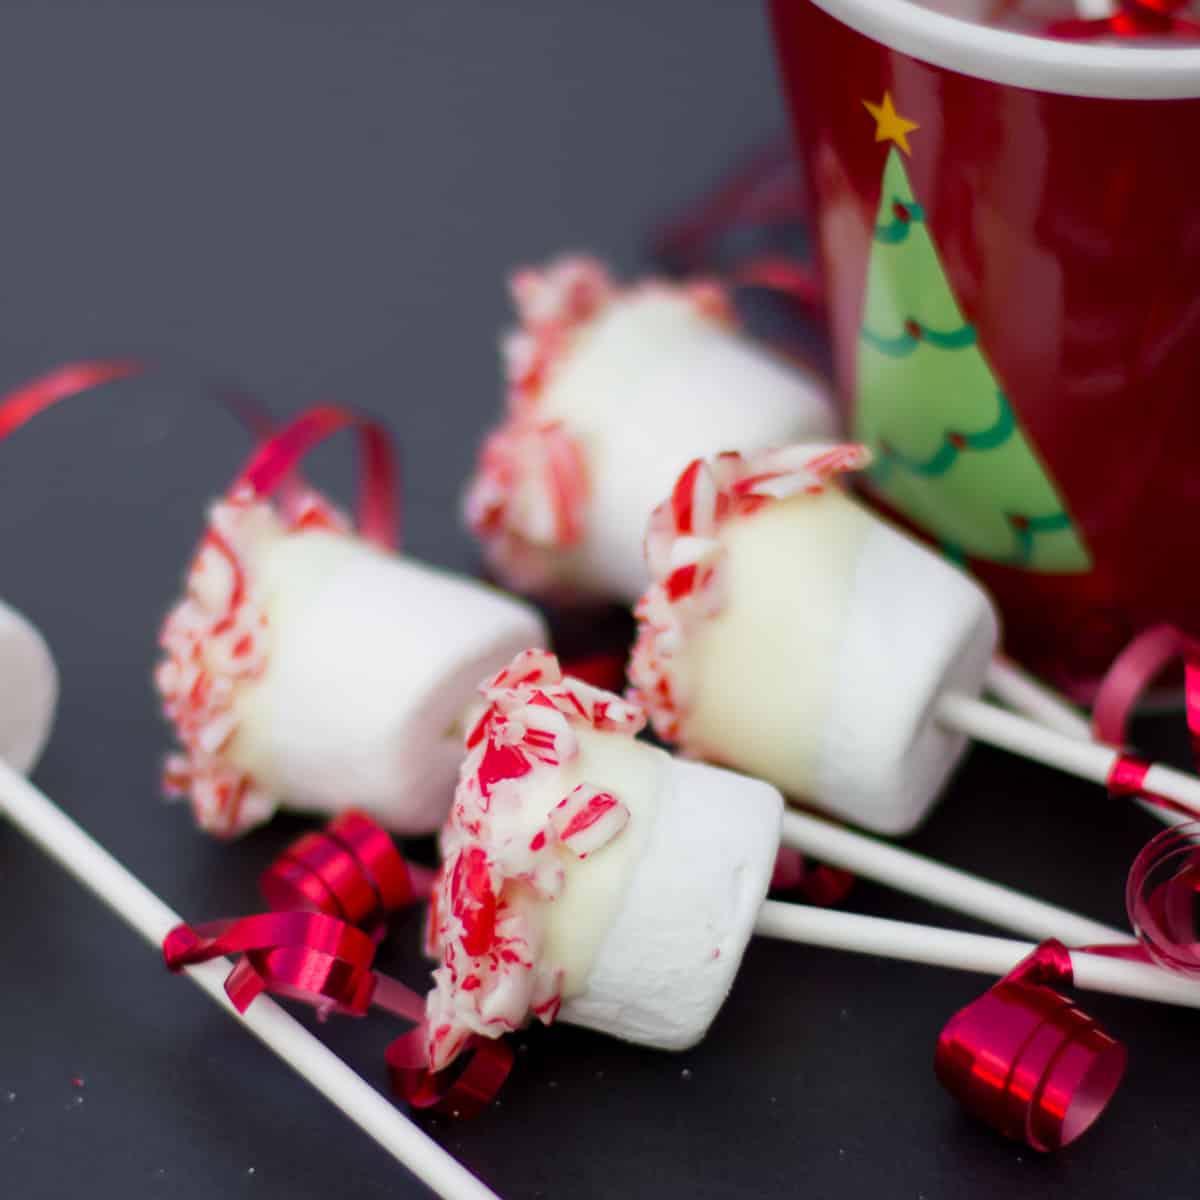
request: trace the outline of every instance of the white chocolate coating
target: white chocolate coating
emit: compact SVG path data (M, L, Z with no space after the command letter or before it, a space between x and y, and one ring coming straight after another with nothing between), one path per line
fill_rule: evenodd
M661 736L677 742L691 754L755 774L785 792L873 830L893 834L909 832L926 815L966 747L966 740L936 720L937 701L950 692L977 696L998 637L997 619L987 596L972 580L932 552L869 513L836 485L835 477L868 461L863 447L793 446L746 458L736 455L691 464L652 520L647 549L658 581L638 606L640 629L629 673Z
M702 314L684 294L648 288L615 302L583 330L543 392L540 411L547 420L560 420L584 448L590 489L583 540L570 556L569 583L584 592L633 603L649 583L642 550L646 524L652 510L667 495L678 473L691 459L731 448L751 450L800 439L818 439L832 434L834 420L826 386L802 368L789 365L726 326Z
M41 634L17 612L0 600L0 759L22 774L27 774L37 762L51 731L58 694L57 672L53 658Z
M725 597L719 612L697 627L689 652L689 663L697 681L685 724L686 745L693 754L746 768L795 797L817 796L822 742L841 665L835 649L841 640L857 562L873 522L869 514L835 487L816 495L801 495L772 504L750 517L732 521L723 531ZM728 746L737 745L737 758L729 758Z
M523 647L545 644L547 633L535 611L491 588L382 551L361 540L317 529L275 539L257 565L269 630L268 667L260 679L242 685L234 702L239 729L228 751L230 760L292 809L328 813L352 807L364 808L389 829L405 834L435 831L449 808L461 755L461 719L481 676L496 671Z
M669 768L670 758L663 750L619 733L580 728L575 731L580 753L554 770L535 771L522 789L521 803L507 829L507 835L526 843L547 821L553 808L580 784L590 784L613 794L629 809L629 824L599 851L582 860L561 847L555 856L564 876L561 892L543 905L541 962L552 972L563 971L561 993L564 999L584 993L597 952L620 908L635 869L645 855Z
M966 739L934 721L935 700L949 689L977 695L997 639L996 617L984 593L960 571L872 515L838 488L816 496L796 495L730 523L723 532L727 594L722 610L698 629L690 666L699 681L685 727L686 744L700 753L765 777L789 794L872 829L891 834L908 833L925 816L967 746Z

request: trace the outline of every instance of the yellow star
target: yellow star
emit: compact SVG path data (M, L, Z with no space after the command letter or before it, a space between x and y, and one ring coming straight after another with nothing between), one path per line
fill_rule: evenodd
M876 122L875 142L894 141L906 155L912 155L906 134L920 128L918 123L900 116L895 109L890 92L885 91L881 104L876 104L864 99L863 104Z

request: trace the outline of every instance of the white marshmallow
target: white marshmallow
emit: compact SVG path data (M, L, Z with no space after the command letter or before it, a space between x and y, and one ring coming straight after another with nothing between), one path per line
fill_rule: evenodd
M678 1052L702 1040L731 988L768 889L779 844L783 798L773 787L748 777L664 755L666 762L652 820L617 910L596 953L580 992L565 999L560 1019L646 1046Z
M20 614L0 601L0 758L17 771L26 774L34 767L50 734L58 696L57 670L49 649L38 631Z
M885 834L902 835L914 829L929 812L969 744L967 738L936 719L937 701L950 692L978 697L999 637L997 616L986 594L966 575L892 527L875 522L859 554L837 655L829 716L823 728L815 791L826 810Z
M523 648L547 644L547 632L534 610L489 587L404 558L384 554L364 541L321 531L281 537L260 562L271 636L270 664L262 679L243 688L237 700L239 730L231 759L282 798L289 809L327 813L353 807L364 809L397 833L429 833L439 828L449 806L461 758L462 716L481 678L499 669Z
M998 637L997 619L987 596L974 582L937 555L873 516L836 486L796 468L803 446L778 453L791 456L775 479L756 486L764 503L709 530L705 562L714 582L678 609L658 586L638 609L643 625L630 673L659 731L693 754L752 773L778 786L784 793L881 833L906 834L924 818L966 748L966 739L936 721L937 701L948 692L978 695ZM772 469L771 454L759 462L727 469L744 479ZM670 566L671 542L659 540L658 555ZM656 686L666 680L669 704L656 699ZM832 461L828 450L818 447L812 461ZM682 553L692 544L677 535L674 549ZM655 518L659 527L671 517L666 505Z
M190 569L184 596L168 617L160 640L165 653L155 679L184 751L168 760L165 782L169 791L189 796L198 825L222 836L235 836L269 819L278 806L326 814L361 807L397 833L428 833L437 829L448 810L461 757L461 722L481 676L495 672L524 647L545 644L548 634L535 610L491 588L391 554L352 534L333 510L313 497L289 526L270 504L240 492L213 506L208 532Z
M830 436L836 423L828 387L814 374L754 344L709 308L696 290L654 283L620 292L596 263L567 259L532 277L517 293L544 291L549 309L557 298L566 309L544 353L549 356L531 382L515 381L509 421L490 439L466 502L467 518L484 541L494 568L516 589L617 599L632 604L649 583L642 546L647 518L689 459L734 448L754 450L784 442ZM538 361L539 317L527 298L521 305L528 327L517 339L523 357ZM595 312L581 320L564 299L589 288L595 292Z
M834 418L826 385L801 367L787 365L731 329L703 316L685 297L649 290L616 303L588 328L546 388L542 410L547 420L560 419L584 447L590 489L584 538L571 557L569 583L585 592L633 603L649 584L642 545L648 518L689 460L733 448L751 450L800 439L816 439L832 435Z

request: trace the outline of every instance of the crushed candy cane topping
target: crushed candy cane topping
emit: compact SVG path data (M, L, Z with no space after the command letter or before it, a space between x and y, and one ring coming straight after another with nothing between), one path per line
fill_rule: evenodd
M518 1029L533 1017L551 1024L562 1005L563 970L542 960L544 907L564 891L566 863L598 852L624 830L631 814L622 800L585 782L575 787L542 819L524 810L531 781L576 759L581 754L576 729L583 726L632 738L645 726L645 715L639 705L564 675L550 652L525 651L480 690L488 705L466 738L467 755L442 839L443 863L430 900L429 948L440 961L427 1002L428 1051L435 1071L449 1064L475 1034L493 1038Z
M164 786L169 795L189 796L196 822L204 830L225 837L236 836L271 818L278 799L231 760L229 752L238 731L235 696L240 685L259 679L267 669L270 631L266 608L254 568L264 550L285 534L313 528L347 532L350 524L331 504L310 490L290 497L287 515L243 486L211 506L207 529L187 573L184 595L167 616L160 635L161 658L154 676L165 714L175 728L182 750L168 757L164 772Z
M779 499L823 493L840 474L864 469L870 461L870 450L859 444L831 445L798 444L746 456L727 452L710 460L696 459L682 472L669 499L652 513L644 546L652 583L635 608L639 631L630 662L631 696L644 706L656 733L668 741L685 741L683 726L692 689L686 650L697 626L722 611L725 600L723 546L718 533L727 521L752 514Z
M580 332L611 305L652 291L685 296L704 317L725 325L734 324L734 312L726 290L714 282L702 280L678 284L652 279L621 289L601 263L587 256L572 255L559 258L543 269L526 268L513 274L509 286L521 323L501 343L507 382L507 414L503 423L484 440L474 478L464 497L464 514L468 525L484 544L489 559L515 587L531 592L552 588L561 572L563 554L582 541L590 491L585 450L563 421L545 418L540 400L562 361L569 355Z

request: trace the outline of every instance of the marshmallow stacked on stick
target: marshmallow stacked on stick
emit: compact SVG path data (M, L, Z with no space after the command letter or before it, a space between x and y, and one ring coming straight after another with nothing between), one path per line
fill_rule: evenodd
M632 605L648 583L641 546L648 517L689 459L735 446L750 450L804 438L824 438L833 432L833 418L826 387L805 369L782 360L739 334L728 297L719 286L706 282L676 285L656 280L618 288L601 264L584 257L563 257L545 269L516 272L511 287L522 325L505 340L509 400L505 422L486 439L465 503L468 523L480 538L495 573L517 591L618 599Z
M768 886L779 843L782 799L773 787L720 769L680 760L634 737L646 721L641 708L562 674L553 656L532 652L520 656L482 689L487 706L467 739L467 755L443 840L444 863L430 911L431 950L441 959L428 1005L429 1052L435 1069L450 1063L474 1033L495 1038L536 1018L548 1024L557 1018L657 1048L681 1050L701 1040L732 984Z
M361 807L397 833L428 833L439 827L448 808L461 755L459 722L482 673L496 670L521 648L547 643L545 628L533 609L490 588L392 554L354 534L345 518L312 492L279 506L243 487L212 507L207 532L188 572L185 593L164 624L161 642L165 655L155 679L184 749L167 764L167 789L189 796L200 827L223 836L235 836L269 819L278 806L321 813Z
M937 700L948 692L978 694L997 641L997 618L985 593L964 574L869 512L842 491L838 478L867 464L868 452L860 446L791 446L747 456L731 453L690 464L650 521L646 554L655 582L638 605L639 632L629 674L658 734L694 755L751 772L833 813L884 833L907 833L923 818L967 746L967 737L938 720Z

